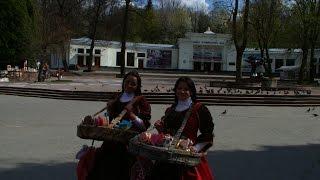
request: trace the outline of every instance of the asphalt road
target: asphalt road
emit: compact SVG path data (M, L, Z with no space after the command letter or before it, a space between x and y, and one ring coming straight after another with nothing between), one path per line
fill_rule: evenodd
M313 112L320 114L320 106L306 113L307 107L238 107L212 106L209 108L213 116L215 124L215 144L208 153L209 162L218 180L294 180L315 180L320 178L320 118L312 116ZM79 139L76 135L76 126L85 115L92 114L104 106L103 102L90 102L59 100L0 95L0 180L7 180L36 179L47 180L76 179L75 169L76 165L75 155L84 143L89 145L91 141ZM152 105L152 121L159 119L168 105ZM220 114L227 109L225 116Z

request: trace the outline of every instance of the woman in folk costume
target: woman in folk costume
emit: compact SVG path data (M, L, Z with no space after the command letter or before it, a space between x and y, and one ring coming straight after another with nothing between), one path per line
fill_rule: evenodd
M123 80L122 87L122 92L117 96L113 99L108 102L108 112L110 121L117 117L125 108L127 112L122 119L130 120L132 124L131 130L142 132L146 130L150 126L151 112L151 108L150 104L146 101L145 97L141 96L141 79L137 71L131 71L125 75ZM127 144L119 142L113 141L104 141L101 148L97 149L94 165L93 169L89 173L87 180L97 180L101 179L116 180L123 180L130 179L130 173L131 167L134 163L136 161L136 157L129 154L127 150Z
M214 126L211 114L207 107L200 103L196 98L196 89L193 81L187 77L181 77L176 81L174 89L175 95L175 103L165 111L166 115L155 123L155 127L159 132L168 133L173 137L180 127L189 109L192 108L184 129L181 135L181 139L188 139L188 138L194 142L193 147L197 152L202 153L206 152L207 149L212 146L213 140L213 132ZM189 180L213 180L214 178L208 163L207 158L203 156L199 165L192 167L182 165L160 162L156 162L153 168L151 179ZM199 129L200 135L197 134Z

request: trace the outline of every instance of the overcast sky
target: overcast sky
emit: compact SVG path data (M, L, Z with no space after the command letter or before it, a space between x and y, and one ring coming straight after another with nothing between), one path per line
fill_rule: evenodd
M183 4L184 4L189 7L194 7L198 6L208 8L209 6L209 0L181 0Z
M216 0L181 0L181 3L186 6L192 8L194 8L198 10L203 10L208 11L208 9L212 6L212 2ZM141 1L136 5L143 7L146 5L146 1L148 0L143 0L145 1ZM152 1L156 4L157 4L157 1L155 0ZM124 5L124 0L123 3Z

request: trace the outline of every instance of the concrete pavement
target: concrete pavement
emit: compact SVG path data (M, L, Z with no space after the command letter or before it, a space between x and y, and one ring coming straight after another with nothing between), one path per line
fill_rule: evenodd
M209 162L218 180L307 180L317 180L320 176L320 121L319 117L313 117L312 113L320 113L320 106L306 113L306 107L281 107L209 106L215 125L215 136L214 145L208 153ZM92 114L105 105L105 102L91 102L59 100L0 95L0 179L9 180L25 179L30 180L44 179L49 180L76 179L75 172L76 163L75 154L80 148L82 144L88 144L92 142L76 137L76 126L85 115ZM168 105L152 105L152 122L160 118ZM227 109L225 116L220 113Z

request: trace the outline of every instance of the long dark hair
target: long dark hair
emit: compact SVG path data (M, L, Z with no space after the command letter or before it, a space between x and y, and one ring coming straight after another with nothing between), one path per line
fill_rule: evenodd
M125 75L122 82L122 94L124 91L125 80L130 76L133 76L137 78L137 88L134 93L135 93L135 96L137 96L141 95L141 79L139 73L137 71L133 70L134 71L131 71L126 74Z
M178 99L176 95L177 88L180 82L185 82L190 90L191 96L192 101L195 102L197 100L196 93L196 88L194 83L192 79L188 77L180 77L176 82L173 90L175 93L175 104L179 103L178 102Z

